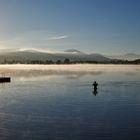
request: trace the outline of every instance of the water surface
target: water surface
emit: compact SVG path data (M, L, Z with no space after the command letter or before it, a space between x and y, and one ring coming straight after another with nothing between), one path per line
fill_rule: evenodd
M140 72L138 71L124 71L107 72L101 71L81 73L74 72L64 73L48 73L44 71L27 71L20 75L21 72L16 71L16 74L12 75L12 83L0 84L0 139L3 140L94 140L140 140L140 118L139 120L140 112ZM98 81L99 85L97 94L93 91L92 84L94 80Z

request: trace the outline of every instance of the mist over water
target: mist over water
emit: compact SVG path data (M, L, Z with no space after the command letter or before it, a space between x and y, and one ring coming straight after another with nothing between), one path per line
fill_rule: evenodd
M123 66L115 65L117 66L107 65L86 65L64 66L53 66L48 66L0 66L0 70L1 74L5 73L5 75L11 76L12 80L11 83L0 84L0 140L13 140L17 139L24 140L30 140L34 139L41 140L86 140L127 140L140 139L140 122L139 118L140 114L140 66ZM92 84L95 80L99 83L97 94L93 91Z

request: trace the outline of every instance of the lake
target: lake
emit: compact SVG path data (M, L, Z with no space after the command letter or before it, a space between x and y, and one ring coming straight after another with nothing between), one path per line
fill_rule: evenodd
M130 65L122 66L124 65L92 65L54 66L51 65L47 66L41 66L37 65L33 66L26 65L8 65L2 66L1 64L0 69L1 75L6 75L11 76L12 80L11 83L0 84L0 140L139 140L140 138L140 66ZM96 80L99 84L98 91L94 93L92 83Z

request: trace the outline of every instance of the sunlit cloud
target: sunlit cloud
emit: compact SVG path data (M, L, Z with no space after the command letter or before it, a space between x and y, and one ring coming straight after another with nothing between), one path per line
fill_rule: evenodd
M46 48L20 48L16 50L18 51L22 51L20 52L26 51L35 52L48 53L57 53L59 52Z
M49 52L55 47L57 51L57 46L63 46L67 44L67 40L64 39L68 38L68 35L65 35L61 33L56 33L44 31L27 31L29 32L24 32L12 38L7 39L3 40L0 40L0 51L5 51L9 49L9 51L13 49L13 50L18 49L19 51L28 50L26 49L31 50L43 52L45 51ZM58 40L62 40L60 41L58 43ZM51 47L52 49L50 49Z
M66 35L63 35L59 36L50 37L46 40L60 40L68 38L68 36Z

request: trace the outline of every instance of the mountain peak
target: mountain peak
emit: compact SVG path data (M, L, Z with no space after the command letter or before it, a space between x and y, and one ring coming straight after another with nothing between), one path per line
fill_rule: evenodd
M137 54L133 53L129 53L125 54L125 56L137 56Z
M81 51L74 49L69 49L64 52L75 53L83 53Z

